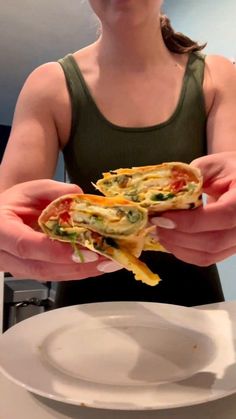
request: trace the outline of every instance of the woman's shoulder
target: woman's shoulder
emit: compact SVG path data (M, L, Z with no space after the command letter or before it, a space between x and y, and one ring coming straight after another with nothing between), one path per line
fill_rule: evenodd
M55 62L47 62L37 67L28 75L22 88L22 91L27 92L41 100L45 99L49 100L50 98L54 98L55 94L58 94L58 85L62 84L64 78L62 69L60 67L59 63Z
M235 91L236 93L236 69L232 62L227 58L223 56L219 55L206 55L205 60L204 89L206 93L205 95L211 98L211 106L208 107L211 111L213 104L217 102L222 101L222 98L230 94Z
M232 78L236 80L236 68L232 62L232 61L225 57L226 56L218 55L207 55L205 59L206 65L206 69L209 73L210 74L213 81L214 82L218 84L219 83L226 82L231 80L232 82Z
M32 71L27 78L22 88L22 92L26 94L30 97L34 98L38 103L50 105L51 104L53 108L56 100L60 95L64 85L65 84L63 71L61 67L58 62L48 62L39 66Z

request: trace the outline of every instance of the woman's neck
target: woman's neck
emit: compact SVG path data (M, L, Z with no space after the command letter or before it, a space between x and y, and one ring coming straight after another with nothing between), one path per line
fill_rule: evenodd
M101 35L97 42L97 46L98 58L101 64L104 63L113 67L119 65L119 70L122 68L134 68L141 71L158 64L158 63L169 62L172 60L171 54L166 47L163 40L160 27L160 26L156 20L154 24L141 27L133 27L126 30L122 30L112 31L105 27L103 30Z

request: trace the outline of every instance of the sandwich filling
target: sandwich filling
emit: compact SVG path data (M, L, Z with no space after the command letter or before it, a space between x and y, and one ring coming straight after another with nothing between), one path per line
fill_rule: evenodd
M121 196L139 204L149 210L160 211L171 209L183 209L194 208L202 204L201 194L202 180L199 170L183 163L175 162L173 163L164 163L160 165L152 166L135 167L130 169L117 169L103 174L103 178L96 182L95 187L106 196Z
M141 281L149 285L156 285L160 280L159 276L155 274L142 262L137 258L140 254L143 248L144 238L146 234L147 212L144 208L123 199L117 198L109 198L83 194L79 195L68 195L61 197L54 201L44 210L39 218L39 225L50 238L71 243L77 255L83 261L80 245L116 261L123 267L133 272L136 279Z

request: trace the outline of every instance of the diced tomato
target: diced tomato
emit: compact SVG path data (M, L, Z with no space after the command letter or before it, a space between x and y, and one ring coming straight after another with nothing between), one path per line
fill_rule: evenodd
M175 193L176 193L183 189L187 184L190 180L190 176L188 172L186 170L178 168L173 168L172 173L171 191Z
M195 176L191 173L182 168L178 168L180 167L176 168L173 168L172 171L172 176L173 180L185 179L187 181L194 181L196 180Z
M72 198L67 198L61 202L61 206L62 206L64 210L69 210L72 202Z
M176 180L171 183L170 188L171 186L171 191L174 193L176 193L183 189L186 185L186 180L184 179L178 179L180 180Z
M65 198L60 204L59 208L58 208L60 224L62 224L69 223L71 218L69 212L71 206L72 200L71 198Z
M70 217L71 219L69 212L67 211L65 211L59 214L60 223L64 224L65 223L69 223L70 221Z

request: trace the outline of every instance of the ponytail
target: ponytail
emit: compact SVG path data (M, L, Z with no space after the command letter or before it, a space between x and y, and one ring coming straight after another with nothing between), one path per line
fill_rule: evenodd
M161 15L160 20L161 26L161 30L164 42L166 46L171 52L180 54L192 52L200 51L205 48L206 44L201 45L194 41L190 39L190 38L179 32L175 32L171 25L169 18L165 15Z

